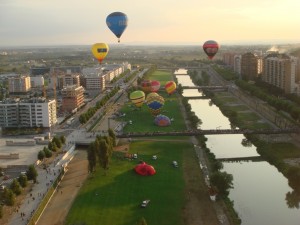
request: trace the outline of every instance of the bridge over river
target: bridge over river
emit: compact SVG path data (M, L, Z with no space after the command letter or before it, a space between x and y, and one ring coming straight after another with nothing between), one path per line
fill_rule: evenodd
M284 129L258 129L254 130L248 129L210 129L204 130L200 129L194 130L176 131L166 132L157 131L153 132L133 132L115 134L117 138L129 138L150 137L173 136L190 136L205 135L236 134L283 134L296 133L300 133L300 128L288 128ZM101 133L95 133L91 134L85 133L87 134L82 134L77 136L74 141L76 145L88 145L93 141L95 140L96 135L104 135Z

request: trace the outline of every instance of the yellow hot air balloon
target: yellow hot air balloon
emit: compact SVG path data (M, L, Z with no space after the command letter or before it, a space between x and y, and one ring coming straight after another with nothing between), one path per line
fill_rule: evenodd
M109 46L105 43L97 43L92 46L91 50L95 58L101 63L104 58L105 58L108 53L109 49Z

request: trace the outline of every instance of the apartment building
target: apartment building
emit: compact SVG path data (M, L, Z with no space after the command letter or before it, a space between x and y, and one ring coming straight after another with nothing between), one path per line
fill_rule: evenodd
M64 87L61 91L62 95L62 111L65 112L71 113L75 111L79 108L84 104L84 89L82 86L72 85L73 86L68 86Z
M31 86L30 81L30 77L26 75L24 75L20 76L12 77L8 78L8 85L9 93L12 94L25 94L30 91Z
M16 98L14 99L6 99L0 102L0 126L4 128L20 128L37 127L50 128L57 123L56 110L56 100L48 100L44 98L38 98L22 99Z
M240 55L235 55L234 57L234 61L233 68L234 72L235 72L240 75L241 73L241 62L242 56Z
M64 88L66 86L72 86L74 85L78 87L79 85L80 87L80 74L62 74L57 76L57 88L60 89Z
M259 59L254 53L248 52L244 54L242 54L241 59L241 75L243 79L248 80L253 80L258 77L259 71Z
M286 93L296 93L296 95L299 91L299 84L296 83L296 82L298 74L298 62L297 58L288 56L289 55L276 53L272 53L263 58L263 67L262 80L267 83L271 84L281 89Z
M103 72L102 68L98 67L91 67L87 68L84 68L82 72L81 80L80 81L82 85L85 89L90 95L96 95L104 91L105 89L105 74L103 74Z

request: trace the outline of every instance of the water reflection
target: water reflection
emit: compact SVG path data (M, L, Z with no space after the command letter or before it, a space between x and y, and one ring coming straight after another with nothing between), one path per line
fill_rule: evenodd
M242 225L299 225L300 217L299 206L300 196L291 189L288 185L288 181L275 167L264 161L242 161L241 158L245 157L260 156L256 151L256 147L242 135L207 135L207 147L215 154L216 158L237 158L241 161L233 163L223 162L224 166L223 170L233 175L233 180L234 188L230 190L230 199L234 201L235 208L242 220ZM189 102L196 115L201 119L202 123L199 128L204 129L227 129L232 128L230 122L214 104L210 100L204 99L190 99ZM181 75L177 75L178 82L184 86L192 86L193 84L189 76ZM203 94L195 90L184 90L183 96L200 96ZM184 73L181 69L180 74Z

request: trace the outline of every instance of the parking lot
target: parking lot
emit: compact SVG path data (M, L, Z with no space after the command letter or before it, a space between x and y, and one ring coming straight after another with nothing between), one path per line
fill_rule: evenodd
M22 142L31 141L34 139L30 138L22 138L4 137L0 137L0 166L4 174L0 179L0 185L6 185L10 183L14 178L18 177L21 173L26 171L29 164L30 165L36 163L37 159L38 152L43 149L45 145L21 146L7 146L6 141ZM14 154L14 157L10 158L8 157Z

